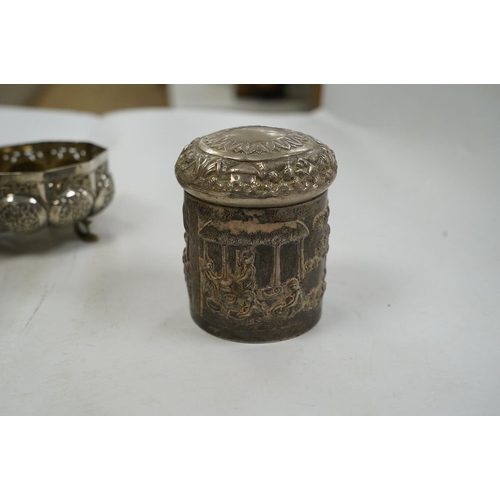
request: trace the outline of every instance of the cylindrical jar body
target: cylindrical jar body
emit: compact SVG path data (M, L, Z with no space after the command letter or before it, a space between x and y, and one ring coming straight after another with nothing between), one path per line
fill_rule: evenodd
M253 208L233 207L209 203L186 193L183 206L186 245L183 258L192 316L196 323L211 334L229 340L252 343L274 342L295 337L312 328L320 319L322 297L325 290L326 258L329 236L327 191L317 197L302 203L280 207Z

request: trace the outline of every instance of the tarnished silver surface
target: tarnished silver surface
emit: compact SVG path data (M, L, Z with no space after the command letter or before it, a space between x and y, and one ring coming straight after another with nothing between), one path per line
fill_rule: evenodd
M77 224L98 213L110 203L114 194L114 184L108 169L108 158L106 149L89 143L69 142L43 142L39 143L0 147L0 232L34 232L46 226L64 227Z
M223 205L246 207L275 207L295 204L312 199L327 190L335 178L337 171L337 162L332 150L309 135L286 129L257 126L249 126L223 130L194 140L184 148L175 166L177 180L187 192L202 200Z
M337 163L333 151L309 135L285 129L254 126L228 129L196 139L183 150L176 164L177 178L186 191L183 210L186 245L182 257L192 317L197 324L208 332L223 339L253 343L274 342L293 338L312 328L320 320L322 299L326 286L326 258L329 246L328 204L327 190L337 174Z

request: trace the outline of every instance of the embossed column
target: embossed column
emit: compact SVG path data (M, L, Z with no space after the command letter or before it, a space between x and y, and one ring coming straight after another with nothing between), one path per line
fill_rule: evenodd
M265 127L241 127L222 131L195 140L184 148L176 164L176 176L185 190L184 221L186 232L186 247L183 258L192 316L195 322L208 332L225 339L244 342L270 342L288 339L304 333L319 321L321 314L321 302L325 287L324 279L328 236L328 212L327 189L336 177L337 165L334 153L326 146L308 135L289 130Z

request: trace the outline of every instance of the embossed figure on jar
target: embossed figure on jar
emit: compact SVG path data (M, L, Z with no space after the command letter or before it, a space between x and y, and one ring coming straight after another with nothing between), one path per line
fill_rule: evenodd
M285 283L288 291L286 296L271 308L271 314L278 316L290 317L301 310L303 305L302 294L300 284L297 278L292 278Z
M256 269L254 265L255 255L253 251L249 250L246 250L242 252L241 251L239 265L240 263L240 273L236 276L234 278L235 283L238 285L239 295L243 295L246 291L253 291L255 287L255 283Z
M317 323L321 314L321 299L325 290L326 257L329 237L327 189L335 177L337 167L333 151L309 136L288 130L263 127L244 127L216 133L194 141L184 149L176 165L176 176L185 189L184 220L188 242L183 259L190 282L188 286L192 316L196 323L209 332L225 339L246 342L270 342L292 338L305 332Z

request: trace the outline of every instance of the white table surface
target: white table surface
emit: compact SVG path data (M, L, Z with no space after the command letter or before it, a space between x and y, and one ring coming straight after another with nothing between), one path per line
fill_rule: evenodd
M113 113L104 117L75 113L0 107L0 144L62 139L94 141L108 147L118 195L110 207L93 221L93 229L102 239L95 245L76 240L71 230L46 231L30 236L0 235L0 413L48 415L175 415L498 414L500 410L500 197L500 97L492 88L406 87L332 87L325 90L325 109L310 113L277 115L176 109L151 109ZM295 339L277 344L249 345L223 341L202 331L190 319L181 258L184 243L181 210L183 193L174 176L173 166L183 146L195 137L226 127L251 124L282 126L309 133L331 146L338 156L339 174L329 193L331 234L323 318L313 330Z

